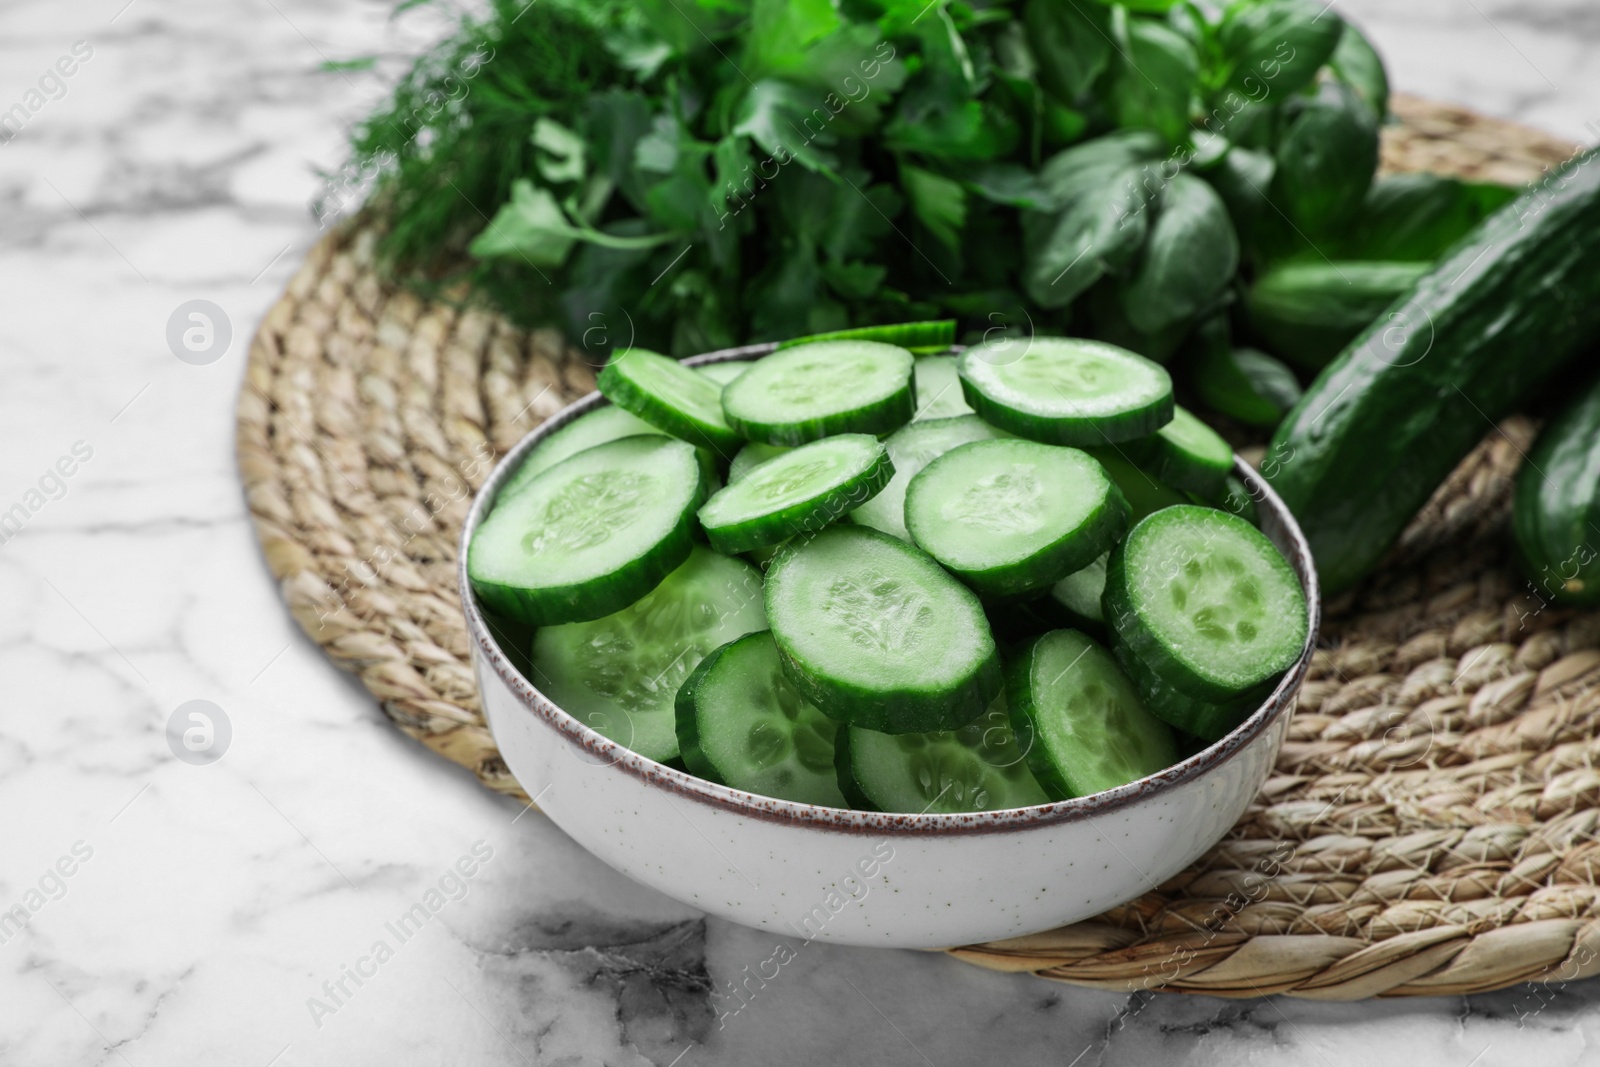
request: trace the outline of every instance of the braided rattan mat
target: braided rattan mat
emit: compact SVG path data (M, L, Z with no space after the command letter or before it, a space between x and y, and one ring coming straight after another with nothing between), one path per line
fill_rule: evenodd
M1231 837L1162 888L1093 921L1017 941L954 950L972 963L1112 989L1164 988L1237 997L1277 992L1330 999L1481 991L1525 980L1560 982L1600 971L1600 768L1600 615L1544 609L1520 584L1504 549L1509 484L1533 426L1515 418L1488 435L1410 529L1388 570L1330 608L1326 631L1274 776ZM453 574L457 535L471 495L496 457L546 416L593 388L593 369L553 333L524 334L484 311L458 309L389 287L373 274L370 237L357 223L318 243L256 334L238 410L238 462L265 555L294 617L338 664L356 673L396 725L506 794L520 795L480 716ZM1452 108L1398 99L1399 125L1386 131L1385 164L1520 183L1571 154L1568 144Z

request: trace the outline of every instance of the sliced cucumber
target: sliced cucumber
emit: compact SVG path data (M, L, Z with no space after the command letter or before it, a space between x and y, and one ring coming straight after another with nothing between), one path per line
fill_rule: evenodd
M539 628L532 643L532 681L548 698L583 723L645 757L662 762L679 754L675 722L675 699L682 682L708 653L741 635L765 628L760 574L746 562L722 557L698 545L685 563L646 596L620 611L595 621Z
M898 733L956 729L980 715L1001 688L996 645L977 597L919 550L891 536L859 526L834 526L788 544L771 563L765 588L766 613L788 677L807 698L834 719L882 732Z
M1023 752L1018 748L1002 694L978 719L957 730L927 733L887 734L855 727L842 727L836 742L839 786L854 808L899 813L957 813L1012 809L1047 803L1050 799L1035 781Z
M834 743L838 725L805 700L784 676L771 634L766 631L751 633L710 653L684 682L676 698L677 734L684 764L692 774L735 789L794 802L841 808L849 807L839 788L834 763Z
M1219 703L1211 703L1188 696L1166 682L1137 658L1120 642L1113 642L1113 653L1118 663L1134 686L1144 707L1156 716L1177 729L1207 741L1219 740L1239 724L1265 700L1273 688L1269 681Z
M705 499L705 472L692 446L659 435L641 435L608 442L573 455L528 481L518 494L494 508L477 530L468 551L468 573L475 591L488 607L512 619L533 625L548 625L597 619L636 601L686 560L690 552L694 512Z
M895 468L895 475L879 494L856 509L851 515L854 522L877 529L909 542L911 538L904 521L904 504L907 488L913 477L935 458L957 446L975 441L1004 438L1010 436L973 415L912 422L888 437L885 443Z
M1143 707L1134 688L1108 651L1076 630L1057 630L1040 637L1012 664L1007 676L1007 697L1019 746L1025 751L1036 780L1052 798L1060 800L1105 791L1160 771L1176 761L1176 745L1170 728Z
M973 409L965 400L956 367L956 357L945 355L919 356L914 363L915 391L917 406L913 421L931 420L973 414Z
M903 348L871 341L845 340L817 342L785 350L763 358L722 391L722 404L727 423L750 440L779 445L797 445L839 433L852 432L886 434L909 421L914 412L913 357Z
M1092 630L1104 629L1104 616L1102 604L1108 554L1099 557L1089 564L1067 575L1052 586L1049 597L1074 621L1074 628Z
M898 346L916 353L947 351L954 343L956 334L956 319L925 321L855 328L801 337L781 342L776 346L780 350L821 341L862 340L880 342Z
M500 506L536 476L562 460L591 447L625 437L641 435L657 435L666 436L665 432L645 422L629 412L614 405L606 405L579 417L548 436L531 450L497 495L495 506Z
M1172 379L1160 365L1117 346L1090 340L1059 338L1035 338L1020 347L1013 339L996 345L981 344L965 350L957 361L967 403L984 419L1019 436L1052 444L1086 446L1133 440L1154 433L1173 418Z
M1309 625L1304 595L1293 571L1269 540L1245 520L1205 506L1181 505L1161 510L1138 523L1109 557L1104 603L1107 620L1118 641L1165 682L1189 696L1208 702L1223 702L1283 672L1300 656Z
M674 436L727 457L742 444L741 436L725 421L721 405L722 388L715 381L668 357L642 349L630 349L614 357L601 372L597 384L599 391L616 405Z
M905 498L905 521L915 543L979 593L1006 598L1047 587L1105 554L1126 529L1128 506L1098 461L1080 450L1015 439L965 443L936 458L912 479Z
M1124 446L1137 463L1147 468L1157 479L1177 489L1212 498L1220 494L1233 463L1233 450L1222 437L1186 409L1175 406L1172 420L1147 439Z
M739 377L753 365L751 361L742 361L735 360L725 362L694 367L695 371L716 383L719 387L723 386Z
M713 548L731 555L775 544L804 531L821 530L876 494L891 479L894 469L883 442L868 434L840 434L801 446L748 470L739 481L713 494L697 513L702 527Z
M748 443L735 454L729 465L727 483L731 485L740 479L756 466L791 451L788 447L769 445L756 442Z

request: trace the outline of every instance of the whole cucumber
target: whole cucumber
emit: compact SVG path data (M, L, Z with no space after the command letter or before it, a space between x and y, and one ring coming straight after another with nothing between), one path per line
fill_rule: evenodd
M1517 477L1512 521L1516 542L1525 569L1538 598L1585 606L1600 603L1600 461L1600 380L1544 429Z
M1319 260L1285 263L1264 271L1246 291L1245 305L1250 326L1276 355L1310 372L1322 369L1399 297L1405 295L1428 269L1428 263L1355 261L1334 262Z
M1372 570L1434 489L1477 442L1549 377L1600 335L1600 169L1593 149L1582 152L1485 220L1328 366L1280 426L1261 468L1298 519L1314 552L1326 593L1348 588Z

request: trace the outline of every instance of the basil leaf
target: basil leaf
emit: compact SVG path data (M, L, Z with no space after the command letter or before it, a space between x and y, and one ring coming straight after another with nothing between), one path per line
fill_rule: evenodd
M1139 329L1128 320L1122 294L1122 280L1109 275L1089 290L1080 300L1083 316L1087 320L1089 336L1121 347L1162 364L1169 362L1190 330L1189 322L1151 334Z
M1186 321L1214 301L1228 286L1238 266L1239 244L1223 201L1205 181L1181 172L1165 187L1160 208L1139 261L1122 291L1124 310L1130 323L1143 333L1155 334Z
M1204 177L1218 193L1226 207L1240 241L1247 248L1254 248L1263 217L1274 210L1267 201L1276 165L1272 155L1233 144L1216 165L1205 172Z
M1022 221L1024 244L1023 289L1044 308L1064 307L1110 270L1126 264L1143 242L1149 220L1143 206L1149 194L1144 190L1160 180L1148 172L1148 163L1160 157L1164 147L1161 137L1147 130L1123 130L1068 148L1049 159L1040 170L1038 184L1047 203L1043 210L1025 212Z
M1119 167L1099 169L1102 179L1076 191L1056 214L1029 212L1023 218L1024 251L1023 286L1028 295L1042 307L1054 309L1066 306L1113 268L1126 264L1143 242L1148 224L1147 213L1138 207L1134 189L1142 167L1126 162Z
M1379 155L1378 126L1372 114L1351 89L1337 82L1325 83L1317 98L1305 102L1291 121L1275 153L1277 167L1271 196L1309 240L1315 241L1356 214L1372 182Z
M1217 36L1224 63L1221 83L1258 100L1261 86L1280 99L1308 86L1335 50L1344 28L1343 20L1315 0L1254 0L1235 4L1226 12Z
M1121 38L1122 52L1113 68L1110 107L1119 126L1154 129L1170 143L1182 142L1189 129L1190 102L1197 76L1198 61L1192 44L1181 35L1162 23L1141 19L1129 19L1119 7L1113 11L1113 35Z
M1039 183L1056 208L1064 207L1072 198L1121 177L1131 168L1137 171L1144 165L1161 157L1164 146L1159 136L1147 130L1122 130L1070 147L1052 157L1040 168Z
M1387 117L1388 109L1389 85L1383 61L1369 40L1353 25L1347 23L1329 62L1334 75L1351 88L1373 112L1376 119L1381 122Z
M1220 414L1247 425L1266 428L1274 428L1301 397L1303 390L1294 372L1284 363L1255 349L1232 347L1224 336L1220 344L1205 344L1195 360L1192 382L1196 395L1208 406Z
M1375 181L1366 196L1357 222L1335 246L1338 254L1356 259L1433 262L1488 215L1517 196L1517 189L1499 185L1466 182L1435 174L1417 173L1386 176Z
M1069 104L1076 102L1105 69L1111 53L1109 30L1110 17L1105 8L1090 4L1065 3L1060 0L1030 0L1022 14L1037 67L1038 80L1047 91Z

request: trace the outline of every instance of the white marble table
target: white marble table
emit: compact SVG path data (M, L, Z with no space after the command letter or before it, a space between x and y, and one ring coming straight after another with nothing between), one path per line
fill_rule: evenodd
M813 947L734 1015L728 984L771 953L771 936L708 920L603 868L538 815L527 815L391 729L366 695L292 628L256 550L232 465L232 413L247 337L317 232L307 210L325 170L341 163L341 130L376 98L403 58L442 30L426 7L391 23L389 0L10 0L0 8L0 113L21 101L66 56L23 128L0 149L0 307L0 513L23 503L27 524L0 545L0 668L9 707L0 720L0 912L22 905L28 925L0 924L0 1065L616 1064L1098 1064L1288 1062L1342 1067L1593 1063L1600 983L1445 1000L1340 1005L1101 994L982 971L937 955ZM1590 0L1338 0L1390 52L1396 85L1592 142L1600 133L1600 13ZM172 312L194 299L212 300L232 324L232 346L208 366L179 362L165 340ZM219 705L232 729L223 758L201 767L175 759L165 738L169 716L191 699ZM451 900L403 943L385 926L442 882ZM319 74L322 61L378 51L388 57L375 73ZM477 848L473 877L450 882L448 870Z

